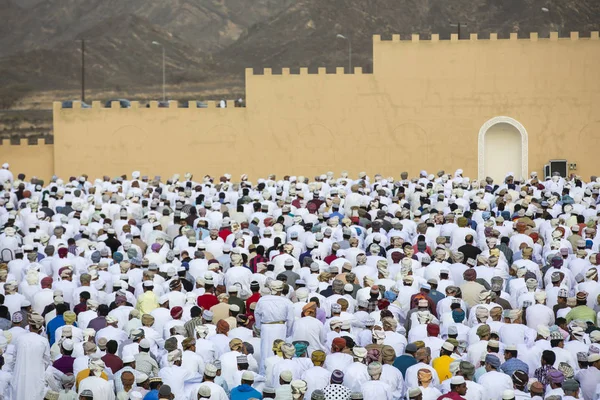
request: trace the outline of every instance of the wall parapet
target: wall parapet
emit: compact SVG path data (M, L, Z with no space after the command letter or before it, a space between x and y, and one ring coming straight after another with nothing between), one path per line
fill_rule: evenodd
M180 103L176 101L170 102L168 107L160 106L158 101L150 101L147 106L143 105L138 101L130 101L131 107L125 108L121 108L118 101L111 102L111 107L105 107L103 102L94 100L91 104L91 107L82 109L80 101L73 101L73 104L71 108L63 108L61 102L53 102L53 111L68 112L75 110L78 112L84 112L100 110L104 110L107 112L119 112L132 109L141 110L147 109L155 111L160 110L180 109L201 110L211 109L222 110L232 109L239 110L246 108L244 107L236 107L236 100L226 100L226 107L222 109L219 105L220 101L188 101L187 107L184 103ZM197 104L202 102L202 105Z
M279 76L283 77L292 76L319 75L357 75L370 74L365 72L362 67L353 67L352 73L348 73L345 67L336 67L334 72L328 71L326 67L318 67L316 71L312 71L307 67L300 67L298 73L292 73L291 68L282 68L279 70L274 70L271 68L266 67L264 68L246 68L246 77L253 76Z
M569 37L559 37L558 32L550 32L549 37L540 37L539 32L530 32L529 37L518 37L518 33L514 32L510 33L509 37L505 38L499 38L497 33L490 33L488 39L481 38L477 33L470 33L468 38L459 40L462 42L473 42L483 40L488 40L492 41L501 40L507 40L530 41L536 42L540 40L546 40L555 41L559 40L563 41L573 40L571 41L582 40L599 40L600 36L598 31L591 31L589 37L581 37L579 32L570 32ZM404 38L399 34L392 34L391 38L383 38L382 35L373 35L373 43L383 42L412 43L426 42L424 43L451 42L457 42L459 41L457 33L452 33L449 39L440 39L440 34L431 34L430 39L421 39L419 34L414 34L410 35L410 38Z
M3 146L51 146L54 144L50 143L46 143L46 140L43 138L39 138L32 140L31 139L32 143L30 143L30 139L25 138L21 138L18 143L14 143L9 139L1 139L0 141L0 145Z

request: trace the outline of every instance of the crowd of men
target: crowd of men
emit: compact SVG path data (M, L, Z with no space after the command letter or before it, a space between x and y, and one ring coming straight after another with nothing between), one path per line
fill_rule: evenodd
M301 176L270 177L251 182L245 174L235 181L228 175L195 179L191 174L149 178L136 171L129 176L91 180L85 175L47 181L13 174L5 163L0 171L0 400L111 400L115 399L240 400L268 398L306 400L597 400L600 395L600 312L598 201L600 178L560 177L539 178L536 173L519 182L509 173L503 182L469 180L459 169L454 174L421 172L417 178L372 176L329 173L309 179Z

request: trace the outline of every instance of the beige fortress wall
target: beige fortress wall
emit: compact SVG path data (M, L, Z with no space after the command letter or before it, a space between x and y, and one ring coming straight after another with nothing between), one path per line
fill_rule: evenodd
M286 69L276 74L267 69L263 73L248 71L246 75L247 108L216 108L213 102L208 109L103 108L97 103L90 109L54 109L55 149L55 171L59 176L87 173L91 176L129 174L134 170L141 170L143 174L167 176L192 171L197 176L248 173L253 179L270 173L314 176L331 170L338 174L343 168L354 174L363 170L397 177L403 169L415 175L420 169L453 171L463 167L467 176L476 177L478 162L478 133L483 124L493 117L506 116L519 121L527 130L529 138L528 157L529 171L541 171L548 159L558 158L577 163L577 173L586 176L600 171L594 152L600 142L600 77L597 71L600 64L600 41L596 31L588 38L579 38L576 33L563 39L554 34L550 38L504 39L480 39L439 41L436 35L429 41L374 38L374 74L364 74L357 68L354 74L344 74L341 68L334 74L326 74L324 69L312 75L304 69L293 75Z
M11 140L3 139L0 148L0 164L9 163L10 169L13 173L15 180L19 173L25 173L28 180L32 177L35 176L48 182L53 174L54 168L54 150L53 145L45 143L45 140L39 139L35 145L28 145L28 139L21 139L20 144L16 145L9 144Z

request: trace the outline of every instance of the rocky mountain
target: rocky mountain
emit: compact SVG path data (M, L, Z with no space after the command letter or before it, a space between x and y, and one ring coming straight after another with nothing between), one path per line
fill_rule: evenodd
M169 72L169 83L179 83L187 81L200 81L210 76L210 72L206 67L210 62L205 54L176 37L143 19L130 15L123 15L106 20L101 24L80 33L80 37L88 38L85 44L86 86L114 90L125 91L141 86L157 85L162 79L162 47L151 43L155 42L166 45L166 67ZM81 43L74 40L60 42L50 49L42 48L9 55L0 59L0 85L8 85L15 82L32 86L39 90L79 87L81 72Z
M439 33L441 38L447 38L458 29L450 24L461 22L462 28L461 38L468 38L469 32L477 32L482 39L488 37L490 32L497 32L500 37L507 37L513 31L526 38L530 32L539 32L541 37L548 36L550 31L558 31L563 36L568 36L570 31L580 31L583 37L591 31L600 29L600 2L596 0L570 1L555 1L550 4L543 0L455 0L451 1L435 0L300 0L284 11L264 22L253 26L235 42L214 56L217 62L225 68L238 72L247 67L270 67L274 68L306 66L310 68L344 66L348 63L348 44L345 40L337 39L336 34L342 34L352 41L353 61L354 66L371 67L372 34L381 34L385 38L397 33L408 39L412 33L419 33L423 39L429 38L432 33Z
M239 84L243 79L244 67L298 68L305 65L311 68L345 66L348 62L348 42L335 37L342 33L352 41L353 66L362 66L367 71L371 70L372 34L382 34L385 38L396 32L407 38L413 33L420 33L424 40L436 32L444 39L457 30L450 23L463 23L463 39L471 32L478 32L483 39L492 31L506 38L511 31L526 37L532 30L544 37L551 31L559 31L562 37L578 30L583 37L593 30L600 30L600 0L269 0L0 0L3 22L0 26L0 85L27 84L38 90L52 90L76 87L79 83L80 52L78 39L86 39L87 85L94 87L108 87L123 93L123 97L129 97L142 87L154 84L160 79L162 63L161 47L151 45L154 40L165 46L170 83L191 83L214 79L228 79Z
M190 45L203 52L210 52L224 47L235 41L245 29L285 9L293 0L208 0L57 0L29 1L31 8L14 10L22 0L15 0L3 22L7 34L0 37L0 56L28 50L43 48L50 49L65 41L70 41L82 37L83 33L96 26L101 27L114 18L130 15L146 20L148 23L159 26L167 32L179 37ZM1 0L9 4L10 0Z

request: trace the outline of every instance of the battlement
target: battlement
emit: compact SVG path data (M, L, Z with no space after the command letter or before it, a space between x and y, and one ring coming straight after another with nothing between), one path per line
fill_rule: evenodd
M91 108L81 108L81 101L74 101L72 107L73 108L63 108L61 102L53 102L53 111L74 110L96 110L100 109L108 111L106 112L114 111L135 109L138 110L150 109L154 110L159 109L163 110L174 109L216 109L220 110L231 109L243 109L243 107L235 107L235 100L226 100L226 107L224 108L219 107L219 101L202 101L202 106L198 105L197 101L189 101L187 107L182 102L181 104L175 101L169 103L168 107L160 106L158 101L150 101L148 105L142 106L139 101L130 101L131 107L125 108L121 108L119 101L111 101L111 107L105 107L104 103L100 101L93 101L91 104Z
M46 143L46 140L42 138L40 139L35 139L35 143L30 143L28 138L21 138L18 143L12 143L10 139L1 139L0 141L0 145L4 147L5 146L51 146L54 144L50 143Z
M362 67L353 67L352 73L348 73L345 67L336 67L335 71L329 70L325 67L319 67L315 72L306 67L300 67L298 73L292 73L290 68L283 68L276 70L269 68L258 69L250 68L246 68L246 77L253 76L280 76L285 77L290 76L321 75L360 75L367 74Z
M546 40L549 41L560 41L592 40L599 40L600 36L598 31L590 31L590 37L580 37L580 32L570 32L569 37L559 37L558 32L550 32L549 37L543 38L536 32L531 32L528 38L519 38L517 33L514 32L510 34L508 38L499 38L497 33L490 33L488 39L480 38L477 33L471 33L468 39L461 39L460 42L473 42L482 40L497 41L502 41L506 40L513 41L529 41L534 42ZM427 43L448 42L459 42L458 34L453 33L449 40L441 40L439 34L431 34L431 38L428 40L421 39L419 34L412 34L410 38L411 39L403 38L398 34L393 34L390 39L385 39L380 35L373 35L373 43L389 42L408 43L416 43L423 42Z

